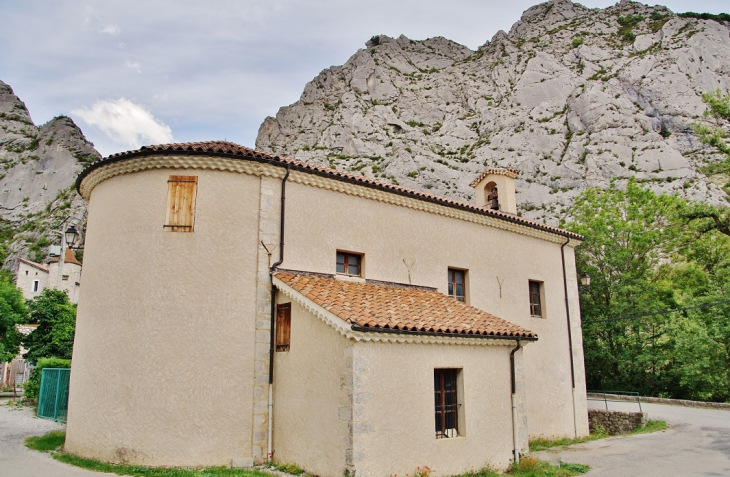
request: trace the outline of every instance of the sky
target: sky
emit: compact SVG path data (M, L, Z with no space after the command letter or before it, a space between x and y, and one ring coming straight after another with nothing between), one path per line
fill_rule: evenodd
M540 1L534 0L359 0L218 0L207 2L196 0L0 0L0 80L10 85L29 110L38 126L59 115L69 115L104 156L149 144L215 140L228 140L253 148L259 126L267 116L274 116L279 108L298 101L306 83L327 67L343 64L374 35L403 36L419 40L441 35L475 50L500 30L508 31L526 9ZM730 12L729 0L667 0L661 3L676 12ZM589 7L608 7L616 1L587 0L581 3Z

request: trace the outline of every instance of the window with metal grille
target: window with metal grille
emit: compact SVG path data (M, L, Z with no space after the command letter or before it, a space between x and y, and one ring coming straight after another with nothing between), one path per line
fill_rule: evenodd
M436 438L450 438L459 436L457 427L458 421L457 380L458 369L434 369L434 376L435 418L435 432Z
M336 272L339 274L343 274L351 276L356 276L358 277L362 275L362 269L361 265L362 259L362 255L353 253L338 251L336 255Z
M276 334L276 351L289 351L290 347L291 321L291 303L286 303L277 305Z
M530 312L531 316L542 317L541 293L541 282L535 281L529 281L529 294Z
M168 195L166 217L164 228L169 231L176 232L192 232L194 227L194 219L197 185L197 176L169 176L168 183Z
M465 279L466 271L462 270L448 268L448 295L460 301L465 302Z

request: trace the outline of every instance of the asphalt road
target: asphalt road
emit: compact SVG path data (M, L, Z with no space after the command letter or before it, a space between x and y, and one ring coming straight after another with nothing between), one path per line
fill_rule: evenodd
M623 437L616 437L575 445L565 449L550 450L533 453L535 457L554 462L561 461L588 465L592 468L586 475L590 477L657 477L730 476L730 411L643 403L643 411L648 413L649 419L666 421L670 427L666 430L648 434ZM608 402L609 410L638 412L638 407L636 403ZM589 408L606 409L603 401L589 401Z
M49 420L36 418L32 409L27 407L7 406L7 400L0 400L0 477L93 477L114 476L115 474L92 472L56 461L47 454L27 449L24 445L25 438L45 434L53 430L64 429L63 425Z

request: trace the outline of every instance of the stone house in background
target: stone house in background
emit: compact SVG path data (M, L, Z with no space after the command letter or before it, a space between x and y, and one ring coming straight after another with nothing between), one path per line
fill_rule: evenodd
M33 367L22 357L27 350L21 346L18 354L14 359L9 362L4 362L0 363L0 388L14 388L16 392L21 393L20 385L24 383L28 380L31 371ZM21 324L16 326L17 330L24 336L26 336L39 326L36 324Z
M27 299L32 299L41 294L44 288L54 288L65 291L73 304L78 302L82 264L76 258L73 250L65 249L64 261L59 268L59 255L53 255L43 263L37 263L20 257L16 279L16 286L22 290L23 296Z
M589 433L574 247L582 242L582 236L517 216L515 208L513 169L489 169L475 181L477 204L470 204L295 160L273 156L225 141L152 146L111 156L89 166L78 178L77 190L89 202L83 289L79 298L65 449L97 460L159 466L248 465L273 460L296 463L314 475L338 477L346 471L365 477L408 473L425 464L441 475L452 475L489 464L503 468L536 436L582 436Z

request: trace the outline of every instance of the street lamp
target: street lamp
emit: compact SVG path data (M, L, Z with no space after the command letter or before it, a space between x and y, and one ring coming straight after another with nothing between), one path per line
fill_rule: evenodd
M76 241L79 234L77 230L74 225L70 225L64 234L66 244L68 249L74 249L73 245Z
M590 286L591 280L591 278L589 274L585 272L583 272L580 277L581 284L584 288Z

